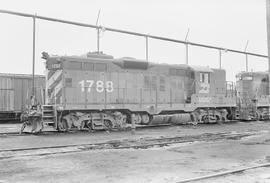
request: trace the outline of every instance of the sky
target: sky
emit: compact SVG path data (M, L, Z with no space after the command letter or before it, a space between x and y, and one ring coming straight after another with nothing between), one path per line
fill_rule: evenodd
M188 29L189 29L188 41L244 51L247 41L249 41L247 51L267 55L266 12L266 0L165 0L42 0L0 0L0 9L15 11L32 14L91 24L95 24L99 9L101 10L98 25L171 38L175 39L184 40ZM82 55L89 51L97 51L96 29L87 28L41 20L36 21L36 64L35 69L37 74L44 74L45 68L44 62L40 54L44 51L54 55ZM1 73L16 73L31 74L32 70L32 19L4 14L0 14L0 20L1 24L0 33ZM104 31L100 39L100 48L104 53L112 55L116 58L123 57L132 57L145 60L145 38ZM149 39L149 61L158 63L185 64L185 54L185 45ZM207 66L215 68L219 68L219 51L189 46L189 64ZM234 81L237 73L245 70L245 55L226 52L222 52L222 66L227 72L227 80ZM267 59L249 56L249 71L267 71Z

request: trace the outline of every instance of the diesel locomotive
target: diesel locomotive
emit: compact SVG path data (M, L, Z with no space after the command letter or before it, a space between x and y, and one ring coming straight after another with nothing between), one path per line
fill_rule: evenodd
M226 70L199 66L194 66L179 64L174 65L153 63L128 57L120 58L115 58L112 56L100 53L89 53L84 56L51 56L43 51L43 57L46 61L46 89L45 93L46 103L42 108L42 119L45 124L52 125L59 130L68 130L74 126L80 129L85 128L94 130L101 129L122 128L132 123L139 125L154 125L162 123L174 123L178 124L195 123L206 123L225 122L239 117L239 107L236 102L237 100L237 94L235 86L232 82L226 82Z
M102 53L90 52L83 56L52 56L43 51L42 58L46 60L45 99L46 104L35 108L39 111L34 112L36 118L41 120L40 131L44 125L53 127L60 131L67 131L74 127L81 129L96 130L103 129L124 128L135 125L184 124L212 123L227 122L233 120L262 120L269 119L270 96L268 95L269 91L269 79L266 72L242 72L236 75L236 84L226 81L226 74L225 70L212 68L205 66L194 66L182 64L160 64L137 59L129 57L117 58ZM23 119L31 119L30 111Z
M240 119L249 120L260 120L269 119L269 108L270 104L269 87L269 80L268 73L266 72L242 72L236 75L237 104L239 113L239 117Z

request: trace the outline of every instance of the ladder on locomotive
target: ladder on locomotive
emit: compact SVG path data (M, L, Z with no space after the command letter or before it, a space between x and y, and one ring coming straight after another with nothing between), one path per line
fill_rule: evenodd
M43 105L42 108L42 122L44 126L54 126L55 124L56 115L54 114L56 113L54 105Z

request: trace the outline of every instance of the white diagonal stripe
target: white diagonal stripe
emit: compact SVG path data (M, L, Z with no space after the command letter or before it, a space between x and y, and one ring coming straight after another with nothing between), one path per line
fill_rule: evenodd
M61 76L62 72L62 70L57 70L50 78L47 82L47 86L49 89L51 85Z
M54 90L54 94L55 96L59 93L63 86L62 81L60 81L57 85Z

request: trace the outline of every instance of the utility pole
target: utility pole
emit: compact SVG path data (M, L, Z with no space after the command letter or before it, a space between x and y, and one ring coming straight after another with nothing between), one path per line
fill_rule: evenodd
M100 50L100 27L97 27L97 51L99 54ZM98 24L100 13L101 10L99 8L98 16L96 22L96 26L98 26Z
M222 50L220 48L219 53L219 69L221 69L222 65L221 67L222 63L222 59L221 61L222 57Z
M246 56L246 72L248 72L248 54L247 53L245 54ZM248 43L249 45L249 41L248 39L245 47L245 51L244 49L245 53L247 51Z
M148 52L148 36L145 37L146 41L146 61L150 60L149 59Z
M270 80L270 56L269 58L270 54L270 0L266 0L266 12L267 28L267 37L268 43L267 41L268 45L268 80ZM270 82L268 82L269 84L269 96L270 94Z
M32 55L33 56L32 59L32 96L35 96L35 38L36 34L35 36L36 32L36 13L35 16L33 18L33 39L32 37L33 41L32 46L33 46Z
M185 37L185 41L186 51L186 63L188 66L188 42L187 38L188 38L190 28L189 30L189 27Z

